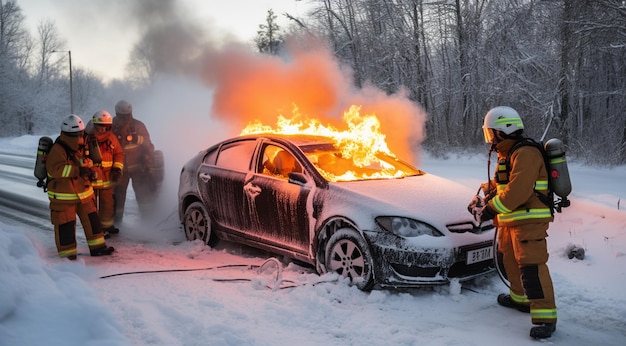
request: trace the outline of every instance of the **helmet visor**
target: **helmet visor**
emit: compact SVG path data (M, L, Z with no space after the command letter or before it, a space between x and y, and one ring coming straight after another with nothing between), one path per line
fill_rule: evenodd
M485 143L493 143L493 140L495 136L494 133L493 129L483 127L483 131L484 135Z

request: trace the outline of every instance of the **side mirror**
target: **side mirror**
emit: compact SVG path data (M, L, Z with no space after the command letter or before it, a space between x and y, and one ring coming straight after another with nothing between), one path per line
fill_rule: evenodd
M307 182L308 181L306 177L303 173L296 172L292 172L288 174L289 180L288 179L289 183L291 183L301 185L305 185Z

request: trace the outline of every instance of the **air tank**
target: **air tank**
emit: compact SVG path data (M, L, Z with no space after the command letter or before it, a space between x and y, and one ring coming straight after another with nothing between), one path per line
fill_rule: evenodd
M554 138L547 141L544 146L549 162L549 177L551 185L555 194L561 197L565 200L572 190L571 182L566 159L565 156L564 146L561 140Z
M46 161L49 153L53 144L53 140L49 137L44 136L39 139L35 166L34 169L34 176L38 179L37 186L40 187L44 187L47 176Z

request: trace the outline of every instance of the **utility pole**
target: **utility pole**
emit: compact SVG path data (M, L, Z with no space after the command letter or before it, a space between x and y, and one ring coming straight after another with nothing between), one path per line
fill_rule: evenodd
M69 57L69 72L70 92L70 98L71 114L74 114L73 93L73 86L72 71L72 67L71 50L64 51L54 50L53 49L52 53L63 53L67 52Z

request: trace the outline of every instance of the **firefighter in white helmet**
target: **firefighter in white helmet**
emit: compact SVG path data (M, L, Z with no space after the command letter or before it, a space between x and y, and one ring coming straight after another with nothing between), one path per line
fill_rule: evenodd
M537 325L530 330L530 336L537 339L549 338L556 329L557 314L552 281L547 264L548 256L546 239L549 222L553 222L553 216L545 198L548 188L548 175L543 156L539 148L529 145L522 145L524 125L517 111L511 107L502 106L491 109L485 116L483 128L485 141L492 145L491 150L496 150L498 157L498 165L493 179L483 186L486 198L476 207L472 202L468 207L482 223L492 219L497 229L498 256L502 256L502 263L506 276L510 283L510 294L500 294L496 300L500 305L526 312L530 312L532 324Z
M56 247L60 257L75 260L77 255L76 228L76 215L78 215L84 230L86 240L92 256L110 255L115 249L106 245L95 203L94 192L91 183L93 173L91 160L85 156L84 130L85 126L81 118L76 115L70 115L61 123L61 133L52 147L46 161L46 166L48 177L48 197L50 202L51 222L54 226Z
M97 143L97 149L100 152L101 162L95 165L99 168L97 178L91 182L95 191L99 215L106 239L112 234L118 234L119 230L114 224L114 215L115 207L113 195L115 186L121 179L124 166L124 151L116 136L112 132L113 117L105 110L100 110L94 114L87 126L87 131L90 137L88 141L95 140Z
M117 137L124 151L125 157L122 177L115 186L114 196L115 202L115 222L121 222L124 212L128 184L132 179L132 185L141 214L145 216L151 214L158 191L158 186L149 170L153 166L152 159L155 149L147 129L144 123L134 118L132 104L124 100L120 100L115 106L116 115L113 119L112 131Z

